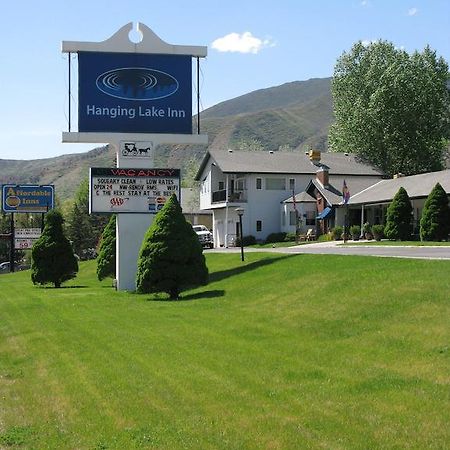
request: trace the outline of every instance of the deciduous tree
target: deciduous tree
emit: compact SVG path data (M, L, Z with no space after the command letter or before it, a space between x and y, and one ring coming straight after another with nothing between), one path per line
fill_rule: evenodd
M450 101L447 87L448 65L442 57L437 57L435 52L428 47L421 52L410 54L386 41L378 41L368 45L358 42L338 59L335 69L332 84L332 90L336 122L330 129L329 142L333 151L344 151L353 153L390 175L401 172L407 175L438 170L442 168L450 131Z
M87 178L81 182L74 199L73 204L67 216L67 236L71 241L76 254L83 259L88 249L96 248L98 241L109 218L102 216L93 214L89 215L89 184Z

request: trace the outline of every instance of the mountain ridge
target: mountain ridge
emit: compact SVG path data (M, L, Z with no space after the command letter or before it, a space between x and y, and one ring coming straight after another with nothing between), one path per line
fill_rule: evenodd
M258 150L280 150L301 151L306 147L313 146L323 151L327 150L327 139L328 129L333 120L330 86L332 78L314 78L309 80L288 82L281 85L257 90L212 106L201 113L202 132L209 135L209 145L159 145L155 152L155 165L184 169L193 162L199 163L208 148L223 148L232 147L237 149ZM13 183L18 184L54 184L57 196L63 200L73 197L81 180L87 177L89 167L110 167L115 165L115 152L106 145L83 153L75 153L42 159L24 160L0 159L0 183L5 184Z

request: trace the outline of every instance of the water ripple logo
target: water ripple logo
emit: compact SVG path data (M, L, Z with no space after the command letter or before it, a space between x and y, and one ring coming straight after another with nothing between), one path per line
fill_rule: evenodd
M127 100L137 100L144 101L161 99L173 95L179 89L179 83L174 77L167 73L154 69L135 67L128 67L110 70L97 77L96 84L97 88L104 93L110 96Z

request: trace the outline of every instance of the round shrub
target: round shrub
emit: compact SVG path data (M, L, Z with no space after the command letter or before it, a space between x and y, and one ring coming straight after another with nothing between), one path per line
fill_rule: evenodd
M294 232L287 232L284 241L287 242L294 242L296 239L296 233Z
M255 245L257 243L256 239L253 235L243 236L243 246ZM241 241L239 236L236 240L236 246L239 247L241 246Z
M268 243L272 243L281 242L285 241L286 235L286 233L284 232L278 232L276 233L272 233L268 235L265 242Z
M355 240L359 240L361 232L361 227L358 225L352 225L350 228L350 233L354 241Z
M335 226L331 231L333 240L340 240L342 239L342 235L344 231L343 227L341 226Z
M377 241L381 240L384 235L384 226L380 224L376 224L372 226L372 233L374 237Z

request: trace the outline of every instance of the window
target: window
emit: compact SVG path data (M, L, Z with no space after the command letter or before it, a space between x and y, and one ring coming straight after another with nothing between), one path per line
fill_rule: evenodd
M223 181L219 181L218 184L218 190L224 190L225 188L224 186L224 182Z
M256 230L257 232L261 232L262 230L262 222L261 220L257 220L256 223Z
M266 190L286 190L286 180L283 178L266 178L265 181L265 186Z
M289 214L289 225L291 226L295 226L296 224L296 212L294 211L290 211Z
M256 188L257 190L261 190L262 188L262 179L260 178L256 178Z
M289 189L290 191L294 191L295 189L295 179L291 178L289 180Z
M307 211L306 216L306 225L315 225L315 220L316 212L314 211Z
M245 189L245 179L243 178L236 180L236 184L235 189L238 191L244 191Z

